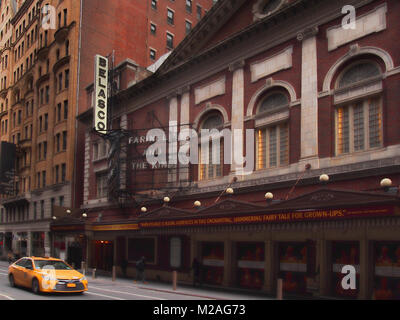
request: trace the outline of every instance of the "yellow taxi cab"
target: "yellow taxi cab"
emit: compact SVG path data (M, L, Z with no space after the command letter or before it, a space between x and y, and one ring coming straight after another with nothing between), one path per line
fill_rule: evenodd
M17 286L21 286L31 288L34 293L47 292L83 292L88 290L88 282L85 276L60 259L48 257L24 257L9 266L9 273L8 271L9 282L12 287Z

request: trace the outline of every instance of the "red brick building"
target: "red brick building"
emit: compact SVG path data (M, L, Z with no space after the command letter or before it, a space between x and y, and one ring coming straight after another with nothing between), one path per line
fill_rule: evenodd
M64 218L53 224L53 232L82 234L86 240L86 259L89 266L106 269L128 262L127 274L134 275L134 262L143 254L148 260L148 278L170 281L172 269L178 271L179 281L191 281L191 262L195 257L203 263L203 282L212 285L247 288L274 294L277 278L282 278L285 294L328 296L355 298L398 299L400 284L398 274L400 258L399 178L400 138L397 124L400 116L397 106L400 90L400 49L395 39L399 36L399 2L394 0L342 1L310 1L224 0L218 2L171 54L154 74L117 94L113 106L113 135L119 133L123 136L109 154L104 138L92 132L92 110L89 103L87 110L79 115L78 121L87 128L80 139L85 142L83 170L79 172L83 179L83 203L75 219ZM202 144L198 150L199 163L158 165L151 167L143 152L153 144L146 136L154 127L163 130L169 143L174 143L175 131L210 129L253 130L254 140L241 140L246 136L220 137L220 141L231 146L233 154L247 156L247 162L209 164L206 159L215 152L203 153ZM346 289L341 286L343 265L352 265L356 272L356 289ZM344 29L342 7L352 5L356 11L356 29ZM116 188L110 181L115 169L118 173L118 201L110 201L109 195ZM168 158L177 151L167 145ZM251 173L242 171L249 165L254 169ZM179 148L185 143L184 139L174 145Z

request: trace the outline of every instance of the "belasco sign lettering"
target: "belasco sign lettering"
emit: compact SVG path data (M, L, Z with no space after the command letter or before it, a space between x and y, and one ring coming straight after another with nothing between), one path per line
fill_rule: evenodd
M108 59L99 55L95 55L95 72L94 91L95 95L94 112L94 127L97 132L105 134L107 130L107 118L108 84Z

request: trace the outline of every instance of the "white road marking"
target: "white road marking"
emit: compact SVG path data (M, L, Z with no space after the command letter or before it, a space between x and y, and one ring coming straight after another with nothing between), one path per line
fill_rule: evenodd
M86 291L85 294L94 295L105 297L117 300L127 300L125 299L112 296L105 295L97 293L89 292Z
M0 272L0 274L7 275L9 274L7 273Z
M159 300L167 300L167 299L151 296L149 296L137 294L126 292L113 290L101 288L90 285L89 284L89 288L93 288L99 290L108 291L110 292L123 294L132 295L145 298Z
M15 300L15 299L6 295L2 294L0 294L0 296L4 297L9 300Z

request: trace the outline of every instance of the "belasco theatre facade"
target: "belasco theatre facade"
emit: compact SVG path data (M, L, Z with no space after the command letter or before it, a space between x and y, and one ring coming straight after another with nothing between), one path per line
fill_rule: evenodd
M355 299L400 299L400 199L398 189L400 181L400 110L400 43L400 2L395 0L329 1L220 0L177 47L155 73L129 87L124 70L117 74L121 90L112 99L112 127L106 138L93 131L92 87L88 87L88 109L78 117L81 147L77 164L79 178L76 183L83 186L76 198L80 200L71 216L59 216L52 224L54 251L61 252L66 241L79 240L83 260L91 267L110 271L114 264L120 274L135 275L135 260L144 255L147 260L146 277L169 282L175 269L181 282L192 282L191 264L195 257L203 264L202 282L211 286L234 287L274 294L278 278L283 279L284 294L326 296ZM243 142L234 135L233 142L221 136L220 143L232 145L232 154L242 154L254 167L252 174L243 174L243 165L206 163L217 152L211 147L208 154L198 145L198 164L169 163L152 165L146 162L145 150L157 141L146 138L148 131L155 128L162 130L170 144L176 134L185 129L235 129L243 131ZM340 284L342 265L353 265L356 270L356 290L344 290ZM344 29L342 8L346 5L354 6L356 15L356 29ZM170 160L185 141L166 146ZM246 129L253 129L254 141L245 139Z

